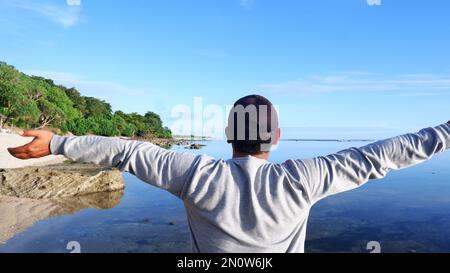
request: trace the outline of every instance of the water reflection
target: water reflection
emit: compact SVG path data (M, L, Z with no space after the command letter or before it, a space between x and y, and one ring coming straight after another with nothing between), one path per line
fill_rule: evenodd
M389 174L387 178L380 181L373 181L359 189L327 198L318 203L312 208L307 231L306 252L369 252L366 248L369 241L380 241L382 252L450 252L450 171L448 167L450 162L450 153L447 152L422 165ZM183 203L171 194L144 183L132 175L124 173L126 185L124 197L116 201L103 197L91 201L85 197L68 200L54 200L49 203L31 203L19 210L0 199L0 225L5 226L6 215L23 226L9 222L9 227L15 231L5 236L7 228L0 228L0 241L10 239L5 243L0 245L0 252L67 252L66 247L68 241L79 241L84 252L190 252L190 241L187 221ZM289 158L306 158L338 151L349 146L360 146L366 143L292 142L283 142L271 157L271 162L281 162ZM212 155L218 158L228 158L232 155L229 146L223 142L207 142L208 146L200 150L189 150L175 146L171 149L181 152L203 153ZM84 208L112 208L107 210L89 209L80 209ZM36 218L27 219L27 213Z
M5 196L0 195L0 244L4 244L8 240L21 232L32 226L35 222L46 219L50 217L59 216L76 213L87 208L106 209L110 209L119 204L124 194L124 191L117 191L113 192L108 192L98 193L82 196L40 200L20 198Z

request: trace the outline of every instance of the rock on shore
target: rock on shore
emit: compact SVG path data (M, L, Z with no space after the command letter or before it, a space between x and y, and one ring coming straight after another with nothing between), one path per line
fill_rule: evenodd
M124 183L123 178L119 170L92 165L80 164L62 164L42 167L29 167L17 169L0 169L0 195L22 198L37 199L44 199L69 197L73 197L103 192L112 192L124 189Z
M122 175L119 170L110 168L84 164L62 164L42 167L28 167L17 169L0 169L0 244L4 243L18 233L23 231L38 221L51 217L75 213L86 208L108 209L117 205L123 195L124 183Z

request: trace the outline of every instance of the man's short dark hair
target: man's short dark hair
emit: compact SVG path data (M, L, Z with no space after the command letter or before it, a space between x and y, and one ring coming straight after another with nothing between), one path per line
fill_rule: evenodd
M258 95L249 95L237 100L229 114L227 132L228 142L232 144L234 150L243 153L254 154L263 151L268 151L275 140L275 138L278 128L278 116L276 110L271 102L265 97Z

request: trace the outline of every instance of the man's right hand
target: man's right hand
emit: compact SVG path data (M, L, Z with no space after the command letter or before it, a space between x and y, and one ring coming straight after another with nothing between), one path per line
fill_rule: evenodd
M34 137L33 141L25 145L19 147L13 148L8 148L9 153L13 156L17 158L27 160L25 159L39 158L47 156L51 154L50 149L50 143L52 138L54 134L52 132L44 130L25 130L19 133L22 137Z

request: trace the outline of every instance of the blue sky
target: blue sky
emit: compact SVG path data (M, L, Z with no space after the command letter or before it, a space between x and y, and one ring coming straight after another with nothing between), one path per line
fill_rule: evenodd
M312 0L308 1L240 0L142 0L138 1L64 0L0 0L0 59L27 73L45 76L65 85L77 87L84 95L95 96L111 102L113 108L143 113L147 110L158 112L169 127L174 121L170 114L175 105L184 104L193 106L194 97L202 97L204 105L214 104L225 107L241 96L251 93L258 93L266 96L279 106L282 126L286 128L285 137L311 137L380 138L439 124L450 119L450 15L450 1L442 0L428 1L372 0L376 5L369 5L366 0Z

